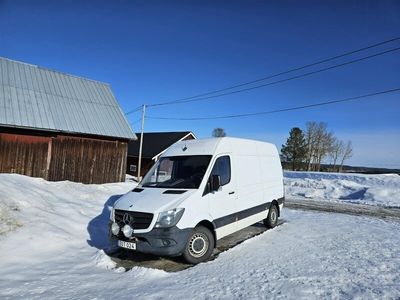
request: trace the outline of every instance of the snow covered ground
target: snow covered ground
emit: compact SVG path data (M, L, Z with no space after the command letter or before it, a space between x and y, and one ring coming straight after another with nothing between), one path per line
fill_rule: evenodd
M400 207L400 176L396 174L370 175L356 174L325 173L311 172L295 172L285 171L284 177L286 197L298 199L310 199L332 201L394 207Z
M283 225L249 240L221 254L217 259L177 273L167 273L163 271L140 268L130 270L116 269L115 265L101 249L108 248L107 234L108 208L122 194L134 187L132 182L101 185L86 185L69 182L47 182L41 179L12 174L0 174L0 215L9 225L1 225L4 231L13 230L0 235L0 299L7 299L55 299L76 299L80 298L103 299L117 298L128 299L139 297L146 299L232 299L236 298L251 299L268 298L315 299L326 298L395 299L400 297L400 223L365 217L359 217L337 214L284 210L282 217L287 221Z

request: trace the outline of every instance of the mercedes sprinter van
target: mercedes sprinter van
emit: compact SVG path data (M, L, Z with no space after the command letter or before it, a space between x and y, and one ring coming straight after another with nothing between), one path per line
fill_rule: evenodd
M136 188L124 195L114 204L110 217L110 235L116 239L119 247L162 256L177 256L182 255L187 262L194 264L207 260L211 255L218 240L228 235L263 220L266 227L272 228L276 225L284 204L284 193L282 167L277 149L273 144L257 141L227 137L193 140L177 142L166 150Z

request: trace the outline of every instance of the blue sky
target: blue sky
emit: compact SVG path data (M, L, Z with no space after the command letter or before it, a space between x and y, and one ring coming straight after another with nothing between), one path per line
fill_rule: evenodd
M276 73L392 38L400 36L400 1L394 1L140 1L0 1L0 56L22 61L110 83L114 92L125 112L143 103L162 102L221 88ZM213 128L224 127L228 135L272 141L279 146L286 140L290 127L305 127L306 121L325 121L338 138L353 141L354 155L350 164L400 168L400 92L361 101L277 114L228 120L186 121L146 120L146 131L176 131L191 130L199 137L209 137ZM211 100L194 103L150 108L148 116L189 117L245 113L270 110L360 95L400 87L400 50L386 55L293 81ZM399 41L367 52L365 55L400 46ZM128 115L135 130L139 129L140 114Z

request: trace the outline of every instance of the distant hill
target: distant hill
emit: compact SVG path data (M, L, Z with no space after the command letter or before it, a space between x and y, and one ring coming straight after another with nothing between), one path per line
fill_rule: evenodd
M400 169L380 168L372 167L354 166L344 165L343 168L343 172L346 173L351 173L372 174L388 174L386 173L396 174L400 175ZM332 166L328 164L322 164L321 167L321 172L328 172L332 170ZM291 164L286 162L282 162L282 165L285 170L291 170Z

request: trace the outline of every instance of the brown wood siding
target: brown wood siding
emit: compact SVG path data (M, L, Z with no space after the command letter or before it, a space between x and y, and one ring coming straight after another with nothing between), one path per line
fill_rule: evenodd
M21 130L13 132L13 129L8 129L6 134L0 127L0 173L16 173L36 177L41 177L47 180L54 181L68 180L77 182L88 183L103 183L124 181L125 177L128 143L124 141L116 141L76 136L68 136L43 133L40 135L37 133L30 135L27 130L27 134L21 133Z
M36 177L47 178L47 161L49 137L45 137L24 135L17 135L5 133L0 133L0 173L16 173Z
M125 177L127 150L127 142L98 140L94 139L63 136L59 136L52 141L52 152L48 180L54 181L63 180L68 180L86 183L99 183L124 181Z

